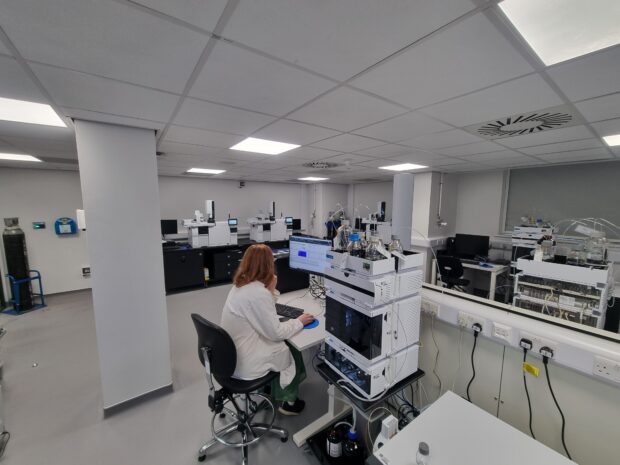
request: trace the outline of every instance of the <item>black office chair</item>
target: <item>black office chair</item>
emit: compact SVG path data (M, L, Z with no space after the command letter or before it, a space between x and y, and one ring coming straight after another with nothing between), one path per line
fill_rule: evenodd
M463 292L465 291L465 287L470 283L470 280L462 278L464 271L462 264L459 258L450 256L446 256L438 255L437 260L441 281L443 286L449 289L456 289Z
M261 378L249 381L241 380L232 377L236 367L237 353L233 340L226 331L197 314L191 314L198 336L198 354L201 364L205 367L207 380L209 385L209 407L214 413L211 423L213 438L199 449L198 460L202 462L206 459L207 450L218 443L231 447L242 448L243 465L248 465L248 446L257 442L268 433L275 433L283 443L288 440L288 431L273 425L276 415L275 406L268 396L257 391L268 386L279 374L275 372L271 372ZM220 420L225 425L216 427L216 419ZM215 389L213 377L222 388ZM260 416L264 420L261 422L253 421Z

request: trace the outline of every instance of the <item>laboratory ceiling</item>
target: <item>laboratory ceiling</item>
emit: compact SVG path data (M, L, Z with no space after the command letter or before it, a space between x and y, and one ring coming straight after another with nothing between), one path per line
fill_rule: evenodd
M71 118L156 129L159 174L179 177L191 166L227 170L217 178L289 182L303 176L326 176L331 182L348 183L388 180L392 174L377 167L409 162L428 166L428 170L453 173L617 159L620 147L607 147L600 137L620 133L620 45L551 66L545 66L506 19L495 1L463 0L337 0L1 0L0 5L0 96L51 104L67 120L68 128L0 122L0 151L32 154L47 161L36 168L77 170L78 166ZM570 115L571 122L537 133L495 138L477 130L486 124L548 109ZM231 146L249 136L300 144L300 148L275 156L229 150ZM303 167L314 160L337 164L326 168ZM1 166L25 166L14 162L2 162Z

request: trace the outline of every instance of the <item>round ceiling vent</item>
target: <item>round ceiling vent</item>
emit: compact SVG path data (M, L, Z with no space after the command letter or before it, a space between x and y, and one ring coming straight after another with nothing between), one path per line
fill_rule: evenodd
M538 132L557 128L563 126L572 121L573 116L566 113L557 112L555 113L533 113L525 115L521 115L506 118L485 124L476 131L482 135L488 137L492 137L513 136Z
M337 163L321 161L316 161L312 162L304 163L302 166L310 168L319 169L324 169L333 168L339 166Z

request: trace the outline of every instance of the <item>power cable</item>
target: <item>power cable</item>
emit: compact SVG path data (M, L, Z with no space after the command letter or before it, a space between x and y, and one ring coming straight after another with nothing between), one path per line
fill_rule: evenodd
M472 348L471 354L471 358L472 376L467 385L466 391L467 399L470 403L471 401L470 392L470 388L476 376L474 357L478 336L482 329L482 327L477 323L473 324L474 334L474 342Z
M548 362L549 358L547 355L543 355L543 362L545 370L546 377L549 389L555 404L561 416L562 423L561 432L561 441L567 457L571 460L573 460L567 448L565 440L565 432L566 422L565 417L556 397L551 384L548 368Z

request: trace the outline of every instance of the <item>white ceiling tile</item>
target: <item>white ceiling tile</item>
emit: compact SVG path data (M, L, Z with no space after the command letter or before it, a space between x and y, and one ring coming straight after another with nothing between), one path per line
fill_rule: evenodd
M43 97L39 90L32 82L28 75L26 75L17 61L12 58L0 56L0 96L4 98L9 98L41 103L49 103L45 97Z
M545 144L567 141L590 138L593 136L591 132L586 126L574 126L550 130L529 134L504 138L496 141L501 145L511 148L517 148Z
M228 148L243 140L244 136L230 134L218 132L171 125L168 130L164 139L168 142L177 142L187 144L206 146L211 147Z
M417 112L412 112L407 114L394 118L354 131L357 134L375 138L391 142L397 142L421 135L428 134L450 129L449 125L435 120Z
M571 101L576 101L612 93L620 92L620 47L616 46L602 52L586 56L576 60L556 65L548 69L549 74Z
M613 135L620 134L620 118L616 118L618 119L613 119L594 123L591 125L593 128L601 137L609 135Z
M290 62L295 63L337 79L346 79L403 47L411 43L473 8L469 0L436 0L432 2L411 2L399 0L341 0L334 2L310 2L303 0L245 0L240 3L224 31L224 36L246 44Z
M283 157L287 154L285 153L278 155L268 155L250 152L234 150L225 149L218 155L225 159L242 161L251 162L261 162L263 160L279 157Z
M416 108L434 103L532 72L532 68L512 45L503 36L483 13L479 13L456 24L405 52L389 60L356 79L351 84L399 102L412 108Z
M503 147L493 142L489 141L485 141L476 143L444 148L434 150L440 154L459 157L462 156L482 153L499 151L503 149Z
M11 138L39 141L41 144L45 141L62 141L69 142L75 139L72 129L67 128L14 122L4 121L0 121L0 139L11 143Z
M372 157L364 156L350 153L346 153L320 160L331 163L336 163L344 165L348 165L358 163L374 159Z
M491 169L492 168L488 165L472 162L465 162L461 163L448 165L443 166L439 168L441 171L448 172L465 172L485 170Z
M344 152L349 152L358 151L366 148L375 147L383 144L382 142L367 138L350 134L343 134L318 142L314 145L321 148Z
M587 121L592 122L615 118L620 118L620 92L576 103L575 105Z
M193 99L187 98L183 103L179 112L174 121L174 123L179 125L204 129L245 135L249 135L259 128L272 122L275 118L257 113L247 111Z
M568 151L602 147L602 142L598 139L590 138L592 139L585 139L573 141L542 145L538 146L522 148L519 150L522 152L531 155L535 155Z
M335 86L334 82L245 50L222 41L218 41L203 70L190 92L190 96L197 97L229 105L280 116L292 111L313 98Z
M340 134L339 132L328 129L283 119L281 119L264 128L253 134L254 137L261 138L300 145L304 145L324 139L332 137Z
M505 168L522 167L543 165L546 163L544 162L530 157L525 156L521 157L517 157L505 159L491 160L483 162L488 166L498 168Z
M523 159L521 158L531 159L530 157L526 156L514 151L510 150L502 150L496 152L482 153L462 156L462 158L468 161L472 161L484 163L491 161L507 160L514 159Z
M167 155L174 155L175 157L180 155L201 156L217 156L222 152L222 148L209 147L202 145L198 145L165 141L160 143L157 150Z
M410 147L393 144L386 144L381 146L355 151L362 155L367 155L373 157L385 157L408 153L410 153L414 150Z
M289 152L285 152L297 157L302 158L309 160L317 160L325 158L339 154L341 151L328 150L314 147L300 147Z
M374 123L405 112L402 108L384 101L345 87L341 87L312 102L288 116L291 119L314 124L346 132Z
M31 65L32 69L58 104L62 106L154 121L167 121L175 107L178 97L171 94L156 91L82 73L39 65Z
M207 37L160 18L138 11L134 8L112 1L78 0L7 0L0 3L0 23L25 59L51 64L175 92L181 92L207 42Z
M541 155L538 157L547 162L553 163L575 161L601 160L613 158L605 148L597 148L599 149L583 150L570 152L546 154Z
M464 126L493 119L550 107L559 105L564 102L538 74L533 74L515 80L426 108L422 111L456 126Z
M482 139L469 133L459 129L455 129L438 133L425 135L416 137L402 142L403 145L426 149L435 149L448 147L483 141Z
M210 0L206 2L203 0L133 0L137 3L142 4L148 7L184 21L209 31L213 31L226 5L227 0Z
M166 123L135 118L127 117L92 111L72 108L64 107L62 109L65 115L75 119L81 119L127 126L150 129L159 130L163 129Z
M412 153L400 155L392 156L391 155L390 160L395 160L395 163L385 163L385 159L382 166L385 166L390 164L405 163L411 163L432 166L442 165L459 162L461 160L456 160L452 158L429 152L413 151Z

